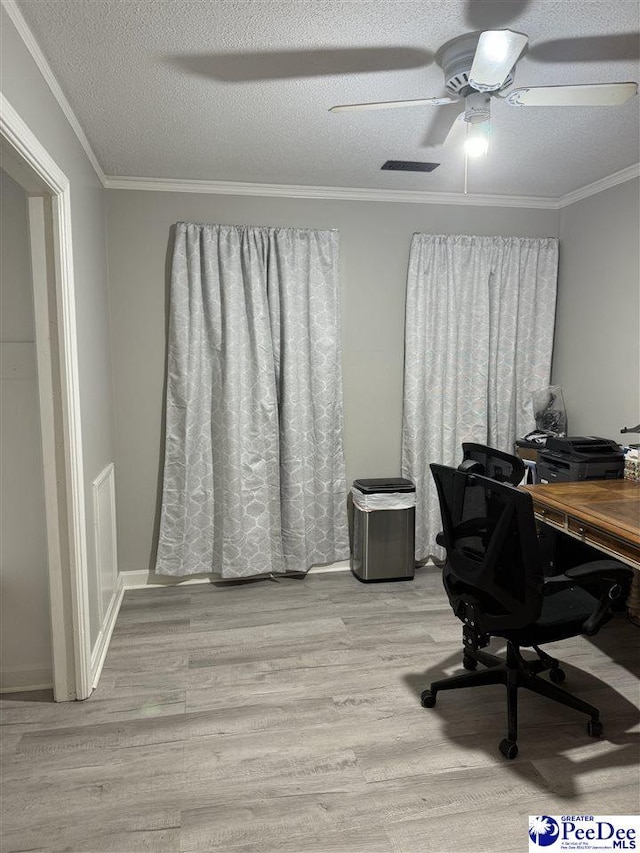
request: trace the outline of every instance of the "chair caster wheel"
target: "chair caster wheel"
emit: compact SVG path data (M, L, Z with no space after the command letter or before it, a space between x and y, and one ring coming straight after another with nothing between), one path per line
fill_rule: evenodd
M550 669L549 674L549 678L553 683L558 684L564 682L566 678L565 672L559 667L555 667Z
M476 659L470 656L465 654L463 655L462 664L465 669L471 671L476 670L478 663Z
M603 726L600 720L591 720L588 722L587 727L588 734L592 737L601 737L603 732Z
M436 702L436 695L429 690L424 690L421 695L421 703L422 707L427 708L431 708L435 706Z
M510 760L514 759L518 753L518 748L516 743L509 740L505 738L500 742L499 747L500 752L502 753L504 757Z

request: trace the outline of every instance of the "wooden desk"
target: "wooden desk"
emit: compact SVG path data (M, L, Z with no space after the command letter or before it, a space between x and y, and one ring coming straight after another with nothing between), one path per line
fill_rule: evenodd
M629 614L633 621L640 625L640 483L620 479L531 485L522 487L532 494L534 510L537 519L589 545L637 570L628 601Z

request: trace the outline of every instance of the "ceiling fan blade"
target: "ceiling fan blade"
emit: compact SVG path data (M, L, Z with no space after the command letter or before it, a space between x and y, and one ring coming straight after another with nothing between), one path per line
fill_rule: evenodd
M512 90L505 98L506 102L513 106L613 106L621 104L638 93L638 86L634 81L623 83L597 84L588 84L568 86L555 86L520 88Z
M461 112L455 119L447 135L442 144L442 148L450 148L460 146L463 144L467 136L468 124L464 119L465 113Z
M461 107L460 102L440 107L436 110L431 110L426 113L425 131L426 131L421 143L421 147L428 148L441 148L446 137L456 117L459 115Z
M447 97L431 98L410 100L379 102L352 104L336 105L328 109L333 112L354 111L363 110L361 111L395 108L417 107L424 106L437 106L455 103L460 99L454 99Z
M469 83L475 89L481 92L498 90L504 83L509 73L528 42L526 35L508 30L490 30L481 33L469 75Z

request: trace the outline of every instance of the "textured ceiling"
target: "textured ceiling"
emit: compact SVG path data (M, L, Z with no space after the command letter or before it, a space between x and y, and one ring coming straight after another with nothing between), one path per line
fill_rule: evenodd
M453 0L334 2L330 0L141 0L18 0L18 4L79 120L107 175L446 192L461 192L464 185L464 159L458 150L444 150L428 145L443 136L456 106L334 114L327 111L333 104L439 96L445 90L436 52L444 43L468 31L508 27L529 35L529 47L516 69L515 86L639 81L640 4L633 0ZM491 149L486 158L469 162L469 192L529 196L560 196L628 167L639 160L639 97L617 107L515 108L493 99ZM386 159L441 162L431 174L379 171Z

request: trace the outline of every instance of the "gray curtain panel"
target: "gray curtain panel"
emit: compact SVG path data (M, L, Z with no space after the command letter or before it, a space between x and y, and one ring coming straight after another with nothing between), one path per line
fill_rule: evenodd
M306 570L312 565L347 559L346 493L342 432L343 424L340 311L337 232L179 223L176 227L171 283L167 388L165 462L156 572L172 576L212 572L228 578Z
M438 502L429 467L430 462L457 465L461 460L463 440L483 443L508 452L514 451L514 441L536 427L530 398L533 391L549 384L555 315L558 255L557 239L548 238L450 236L415 234L412 241L408 274L405 333L405 370L402 448L402 474L416 481L416 555L420 560L429 555L441 557L444 553L434 542L441 525Z

